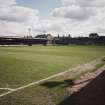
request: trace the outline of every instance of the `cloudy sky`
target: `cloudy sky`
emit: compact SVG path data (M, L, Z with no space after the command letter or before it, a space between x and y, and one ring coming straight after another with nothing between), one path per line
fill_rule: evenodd
M28 29L31 28L31 34L35 36L37 34L42 33L45 31L54 35L60 34L61 35L66 34L70 34L73 36L86 36L90 33L92 32L96 32L100 34L101 35L105 35L105 0L0 0L0 34L1 36L6 35L23 36L28 34Z

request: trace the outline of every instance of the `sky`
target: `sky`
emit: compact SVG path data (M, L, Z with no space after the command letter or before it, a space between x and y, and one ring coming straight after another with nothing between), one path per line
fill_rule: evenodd
M23 6L29 7L34 9L38 9L39 11L42 16L48 16L53 9L59 6L60 6L61 3L60 0L17 0L17 4Z
M60 35L64 35L72 34L70 35L75 37L82 36L87 36L91 33L97 33L100 35L104 35L105 37L105 0L0 0L0 36L4 36L2 35L9 36L13 36L11 35L18 36L23 36L28 35L28 30L30 27L31 31L31 35L36 36L34 35L41 34L45 31L48 33L52 34L53 36Z

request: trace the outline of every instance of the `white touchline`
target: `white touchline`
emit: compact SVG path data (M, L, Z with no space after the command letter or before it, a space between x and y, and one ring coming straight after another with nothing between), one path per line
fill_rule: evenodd
M18 88L11 90L0 95L0 97L2 97L14 92L16 92L20 90L24 89L31 86L39 84L47 80L60 76L66 73L71 71L72 70L79 69L80 68L80 64L79 66L77 66L66 71L56 74L41 80L30 83L27 85L22 86ZM90 64L91 63L87 63L82 65L83 67ZM97 60L100 60L98 59L95 60L91 62L93 62Z
M9 88L0 88L0 90L7 90L11 91L15 89Z

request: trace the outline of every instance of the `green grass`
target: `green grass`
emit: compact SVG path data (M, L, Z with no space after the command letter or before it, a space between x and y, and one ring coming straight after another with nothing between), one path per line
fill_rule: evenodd
M26 46L28 47L0 47L0 87L19 87L23 85L27 84L31 82L36 81L49 76L65 70L78 64L84 63L90 61L94 59L99 58L105 55L105 47L103 46L34 46L30 47Z
M98 64L97 64L94 69L90 70L91 71L87 70L86 71L86 72L81 73L68 80L68 79L67 75L66 77L64 76L63 78L63 76L46 81L51 83L49 84L48 85L49 85L54 82L55 80L58 84L58 85L54 87L50 88L49 87L49 86L48 87L43 85L43 86L41 85L46 83L47 82L38 85L36 86L32 86L19 91L0 98L0 105L60 105L59 103L66 98L70 96L70 88L73 84L70 80L74 81L78 79L82 76L83 76L87 73L96 71L97 70L105 64L105 62L99 64ZM64 80L67 78L67 81ZM69 91L68 93L68 89L69 87ZM72 104L72 100L71 98L71 102ZM58 83L62 82L61 83L61 84ZM74 105L73 103L72 105Z
M6 92L8 92L8 90L0 89L0 94L2 94Z
M11 87L15 88L29 83L35 81L42 79L54 74L67 70L67 69L79 64L85 63L101 57L105 56L105 46L34 46L30 47L26 46L28 47L0 47L0 87L4 88L7 87ZM58 85L56 88L49 88L39 85L37 86L32 86L19 91L0 98L0 105L55 105L55 103L58 103L65 98L71 94L68 94L68 88L62 88L64 87ZM63 80L67 78L63 76L61 77L52 79L51 81L65 82ZM96 69L102 66L102 64L100 64L93 70L96 71ZM78 76L78 79L81 75L84 75L84 73L82 74L81 72L81 74L76 77L73 77L76 79ZM1 93L3 92L1 89ZM60 79L59 78L62 78L62 80Z

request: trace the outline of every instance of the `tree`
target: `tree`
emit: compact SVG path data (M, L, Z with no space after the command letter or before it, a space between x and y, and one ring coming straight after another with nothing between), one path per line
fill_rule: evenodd
M71 38L71 35L69 33L68 38Z
M58 33L58 38L60 38L59 34Z
M99 37L98 33L90 33L89 36L89 38L95 38Z

